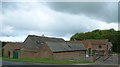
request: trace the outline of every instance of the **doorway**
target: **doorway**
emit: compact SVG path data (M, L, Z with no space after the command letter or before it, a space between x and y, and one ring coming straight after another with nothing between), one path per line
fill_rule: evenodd
M91 53L91 48L88 48L88 54L90 57Z
M13 57L14 59L18 59L18 51L14 51L13 53Z

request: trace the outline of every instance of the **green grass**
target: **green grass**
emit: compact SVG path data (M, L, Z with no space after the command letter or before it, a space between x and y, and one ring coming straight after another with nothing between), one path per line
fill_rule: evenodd
M3 58L3 60L12 61L21 62L25 62L38 63L51 64L86 64L91 63L93 62L87 61L76 61L62 60L54 60L46 58L29 58L17 59Z
M114 52L111 54L120 54L120 53Z
M0 57L0 60L2 60L2 57Z

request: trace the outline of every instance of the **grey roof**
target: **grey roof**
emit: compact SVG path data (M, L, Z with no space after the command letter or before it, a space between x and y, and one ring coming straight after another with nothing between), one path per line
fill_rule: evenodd
M86 50L86 49L83 44L70 43L64 42L46 42L46 43L51 50L53 52L57 52L70 51L75 51Z
M82 43L81 44L79 43L68 43L68 46L72 47L73 50L86 50L86 49Z
M50 42L48 41L53 42L61 42L65 41L61 38L56 38L50 37L40 36L32 35L27 36L30 37L34 40L37 41L41 41L45 42L47 41Z
M23 47L26 48L36 50L41 48L41 46L47 44L45 45L49 45L48 46L51 50L53 52L57 52L70 51L75 51L86 50L86 49L83 44L75 43L73 43L65 42L64 39L60 38L54 38L41 36L31 35L29 35L24 42L24 43Z
M34 48L38 48L38 50L41 46L42 45L46 43L44 42L64 42L64 39L60 38L47 37L43 36L29 35L28 36L24 42L23 44L25 44L21 47Z

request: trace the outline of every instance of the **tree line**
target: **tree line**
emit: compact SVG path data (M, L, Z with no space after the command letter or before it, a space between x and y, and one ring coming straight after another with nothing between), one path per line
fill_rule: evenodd
M73 41L74 40L80 40L93 39L108 39L113 45L113 52L115 52L120 53L120 48L119 50L120 46L120 31L117 31L113 29L101 30L98 29L94 30L90 32L86 32L82 33L84 32L80 33L76 33L69 39Z

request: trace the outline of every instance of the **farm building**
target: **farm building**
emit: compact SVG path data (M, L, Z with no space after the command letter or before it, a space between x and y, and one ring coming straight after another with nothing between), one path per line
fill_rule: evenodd
M69 43L65 42L62 38L54 38L42 36L30 35L28 35L28 36L24 42L23 43L20 54L20 58L27 58L25 57L29 58L27 57L32 58L45 58L56 59L60 60L65 59L63 60L73 59L77 58L81 56L85 56L86 49L83 44L73 43Z
M109 40L108 39L98 40L91 39L89 40L75 41L69 41L72 42L79 43L83 43L87 50L86 55L87 53L90 57L91 56L95 53L101 55L103 55L108 56L112 51L111 52L112 48L112 43L107 41Z
M7 43L3 48L3 56L6 57L14 58L18 58L19 52L21 48L22 43L18 42L9 42L11 43Z

